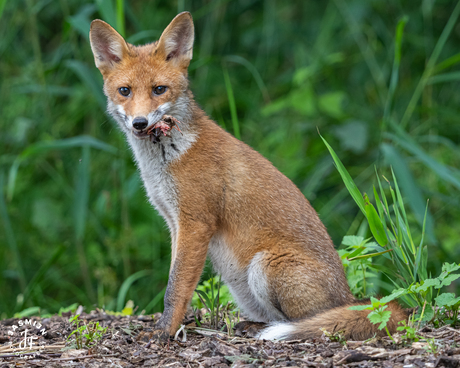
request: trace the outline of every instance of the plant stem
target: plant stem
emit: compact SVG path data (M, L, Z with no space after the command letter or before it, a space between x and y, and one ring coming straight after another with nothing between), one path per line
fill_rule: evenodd
M386 325L385 328L385 329L388 335L393 342L394 343L396 344L396 342L390 333Z

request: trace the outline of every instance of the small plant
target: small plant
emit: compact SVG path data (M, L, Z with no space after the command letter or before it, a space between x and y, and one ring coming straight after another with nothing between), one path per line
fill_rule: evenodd
M409 321L410 322L402 321L399 322L400 326L397 327L397 331L401 331L401 337L404 342L417 342L420 340L421 336L418 335L416 331L417 331L416 326L415 328L414 323L413 316L411 320L410 318Z
M379 193L374 186L373 190L376 208L370 201L366 193L362 195L351 177L330 145L322 138L331 154L339 172L348 190L364 215L371 231L378 244L371 246L376 252L368 254L368 241L361 237L344 237L344 243L350 247L341 253L348 272L362 270L362 294L366 293L366 268L374 267L384 273L397 288L388 296L379 300L371 297L371 305L349 307L352 309L373 311L367 316L373 324L380 323L379 329L385 328L388 334L392 339L386 326L387 322L391 316L391 312L386 310L385 304L396 298L402 298L411 307L419 306L421 313L417 317L420 322L432 321L436 326L442 323L447 323L453 326L457 323L460 304L460 298L451 293L440 294L440 289L445 286L460 278L460 274L452 273L460 269L460 265L453 263L443 265L441 274L436 278L428 278L427 269L428 252L424 242L424 238L426 218L426 209L419 244L415 244L402 197L395 175L392 170L393 189L389 181L385 178L389 185L389 189L392 201L391 205L385 194L380 180L377 174ZM390 266L374 265L370 262L365 263L361 262L377 255L383 255ZM433 294L437 288L437 295L433 302ZM349 261L355 261L355 266Z
M404 293L404 290L393 293L390 295L379 300L373 297L370 298L371 304L367 305L363 305L353 306L348 309L353 310L372 310L368 315L368 319L374 324L379 324L378 329L380 330L385 329L387 334L394 343L395 341L388 329L387 324L391 316L391 311L386 310L387 306L386 304L400 296Z
M84 347L89 348L94 346L101 340L103 335L107 332L107 327L103 328L103 327L99 325L99 322L91 322L87 324L83 321L79 319L79 315L75 315L75 316L69 319L69 321L74 328L73 332L67 337L67 341L69 341L73 335L74 337L74 344L76 349L83 349Z
M337 331L333 333L327 331L327 330L323 328L319 329L323 332L324 336L332 342L338 342L343 345L346 344L346 340L344 336L344 331Z
M240 314L239 309L233 309L232 311L233 305L231 302L228 302L226 306L222 309L224 323L228 333L229 337L233 337L234 335L234 326L238 323L240 322Z
M211 327L218 329L219 317L219 311L221 304L228 304L231 300L231 295L227 287L221 283L220 275L216 281L214 277L200 284L195 291L197 297L192 299L192 306L199 308L203 307L207 309Z
M365 239L361 236L344 236L342 244L348 247L337 251L341 257L347 276L348 283L353 294L359 298L367 297L368 289L374 285L368 282L368 279L376 276L370 269L375 268L372 262L372 257L382 253L375 252L376 249L378 252L378 244L374 242L369 242L371 238ZM373 251L375 253L368 254Z
M435 339L436 338L425 339L427 340L428 345L423 348L429 353L434 354L435 354L438 352L439 348L438 344Z

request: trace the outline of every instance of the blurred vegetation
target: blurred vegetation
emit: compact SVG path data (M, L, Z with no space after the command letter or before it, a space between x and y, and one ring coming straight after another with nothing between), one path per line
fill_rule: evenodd
M134 44L154 41L177 13L189 9L195 19L196 41L189 79L197 101L215 121L266 156L300 188L316 209L338 247L346 234L369 236L363 217L345 188L318 133L317 128L336 151L361 190L370 194L376 181L374 167L388 178L392 164L408 209L410 225L421 228L426 202L430 198L425 238L429 248L428 274L439 274L442 262L460 261L459 223L460 219L460 129L459 118L460 44L459 3L451 0L423 1L378 0L283 1L267 0L194 0L160 1L86 0L0 0L0 89L1 133L0 140L0 318L35 305L55 313L63 306L76 303L119 310L129 298L148 312L161 310L170 261L169 233L162 219L148 203L129 150L121 133L106 115L101 76L94 65L88 39L90 20L102 17ZM385 293L384 283L375 282L374 292Z

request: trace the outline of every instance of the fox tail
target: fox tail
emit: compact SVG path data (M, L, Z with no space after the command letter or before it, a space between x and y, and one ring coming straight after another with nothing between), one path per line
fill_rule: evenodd
M366 310L359 311L355 310L350 310L349 307L356 305L365 305L367 302L362 300L355 303L338 307L318 313L312 317L295 321L291 321L275 322L270 324L259 333L257 338L267 340L296 340L321 337L324 330L332 334L340 332L345 339L357 341L369 339L374 336L385 336L387 331L378 329L378 325L371 323L367 317L370 311ZM396 332L397 324L403 320L407 320L411 310L404 310L396 301L388 303L387 310L392 312L390 319L387 323L387 327L390 333Z

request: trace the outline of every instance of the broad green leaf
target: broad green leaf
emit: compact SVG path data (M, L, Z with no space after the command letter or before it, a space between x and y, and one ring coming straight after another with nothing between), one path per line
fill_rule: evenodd
M451 274L446 277L443 279L439 281L441 281L440 285L439 285L434 288L439 289L444 286L448 286L454 281L459 278L460 278L460 274Z
M384 328L389 320L391 316L391 311L374 311L370 313L369 312L368 318L373 324L377 324L380 323L379 327L377 328L380 330ZM387 306L383 307L386 308L386 307Z
M436 287L440 285L440 280L438 279L427 279L425 280L424 280L422 285L414 287L416 292L426 291L431 287Z
M376 298L371 296L370 299L372 305L374 309L375 309L383 305L384 304L380 303L380 300Z
M404 295L408 293L408 290L401 288L399 289L394 291L389 295L380 299L380 302L385 304Z
M439 295L439 296L435 298L436 303L439 307L444 306L448 307L456 304L460 302L460 297L456 297L454 293L444 293Z
M448 263L444 263L442 267L442 271L445 272L450 273L455 271L459 269L460 269L460 264L456 264L455 262L450 264Z
M344 236L343 241L342 239L342 244L349 246L361 246L361 244L364 240L364 237L351 235L352 236Z

